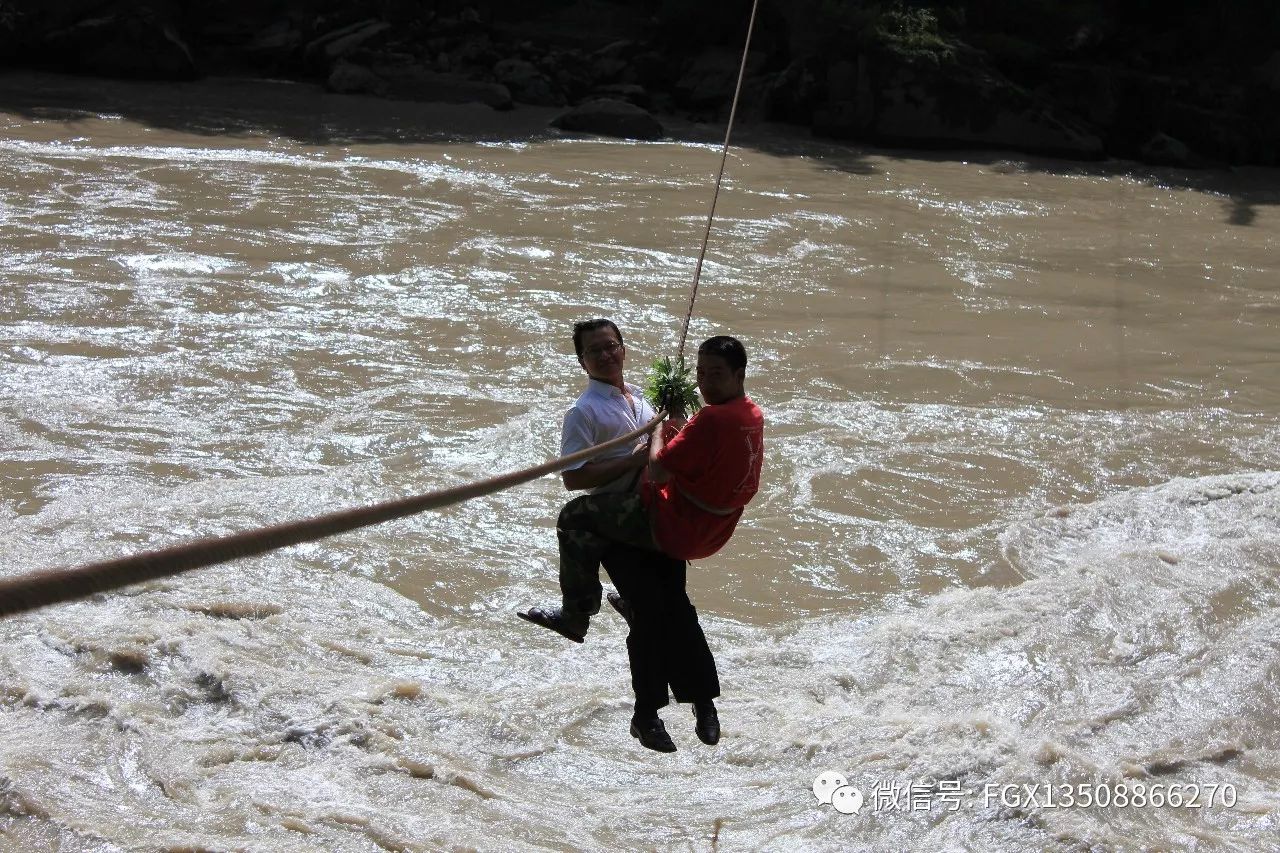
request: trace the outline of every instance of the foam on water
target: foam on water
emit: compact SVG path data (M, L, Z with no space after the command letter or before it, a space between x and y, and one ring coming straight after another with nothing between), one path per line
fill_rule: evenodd
M714 830L727 846L758 848L783 842L815 849L1044 849L1217 846L1263 850L1280 825L1280 798L1265 779L1280 758L1274 703L1280 631L1280 473L1182 480L1052 512L1005 529L1001 543L1029 580L1012 588L958 590L856 619L825 618L765 632L704 615L730 691L722 706L727 736L717 750L686 748L662 764L612 744L627 722L619 628L605 623L581 649L522 631L502 603L455 619L433 619L380 584L312 567L285 553L3 623L4 805L18 835L70 838L72 850L136 837L140 820L160 850L189 844L260 849L429 849L478 843L489 848L566 844L585 848L705 843ZM1032 809L987 802L987 785L1137 782L1234 785L1239 799L1232 809ZM876 783L957 782L966 793L957 810L840 813L815 803L807 785L823 770L837 770L869 794ZM687 746L689 722L670 712L668 725Z

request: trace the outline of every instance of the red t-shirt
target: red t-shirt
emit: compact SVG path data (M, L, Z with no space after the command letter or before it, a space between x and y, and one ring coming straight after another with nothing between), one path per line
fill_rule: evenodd
M664 552L679 559L700 559L714 554L728 541L745 506L757 492L763 455L763 412L746 396L726 403L705 406L662 448L656 460L672 477L661 485L646 480L641 493L653 523L655 539ZM699 507L693 501L717 510L730 510L722 516Z

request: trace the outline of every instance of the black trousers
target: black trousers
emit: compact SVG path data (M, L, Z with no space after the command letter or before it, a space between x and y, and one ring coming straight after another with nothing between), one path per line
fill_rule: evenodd
M627 644L637 714L655 712L668 704L668 684L677 702L696 702L719 697L720 687L715 662L685 588L687 563L652 550L620 545L606 552L602 562L618 591L630 603L634 616Z

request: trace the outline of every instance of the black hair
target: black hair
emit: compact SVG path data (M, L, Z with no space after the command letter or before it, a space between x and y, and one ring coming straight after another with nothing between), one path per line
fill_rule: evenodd
M581 321L574 323L573 340L576 354L580 360L583 353L583 336L587 333L605 327L611 328L617 337L619 343L624 344L621 332L613 321L601 318L591 320Z
M744 370L747 364L747 353L742 343L735 338L728 336L720 335L708 339L701 344L698 349L698 353L704 353L724 358L732 370Z

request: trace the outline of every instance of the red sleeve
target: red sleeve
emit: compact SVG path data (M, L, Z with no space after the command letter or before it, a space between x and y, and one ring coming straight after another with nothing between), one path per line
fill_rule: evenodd
M709 409L704 407L692 418L680 432L664 445L663 449L658 453L656 460L659 465L671 474L681 479L695 479L706 467L712 455L715 430L711 421L714 416L709 414Z

